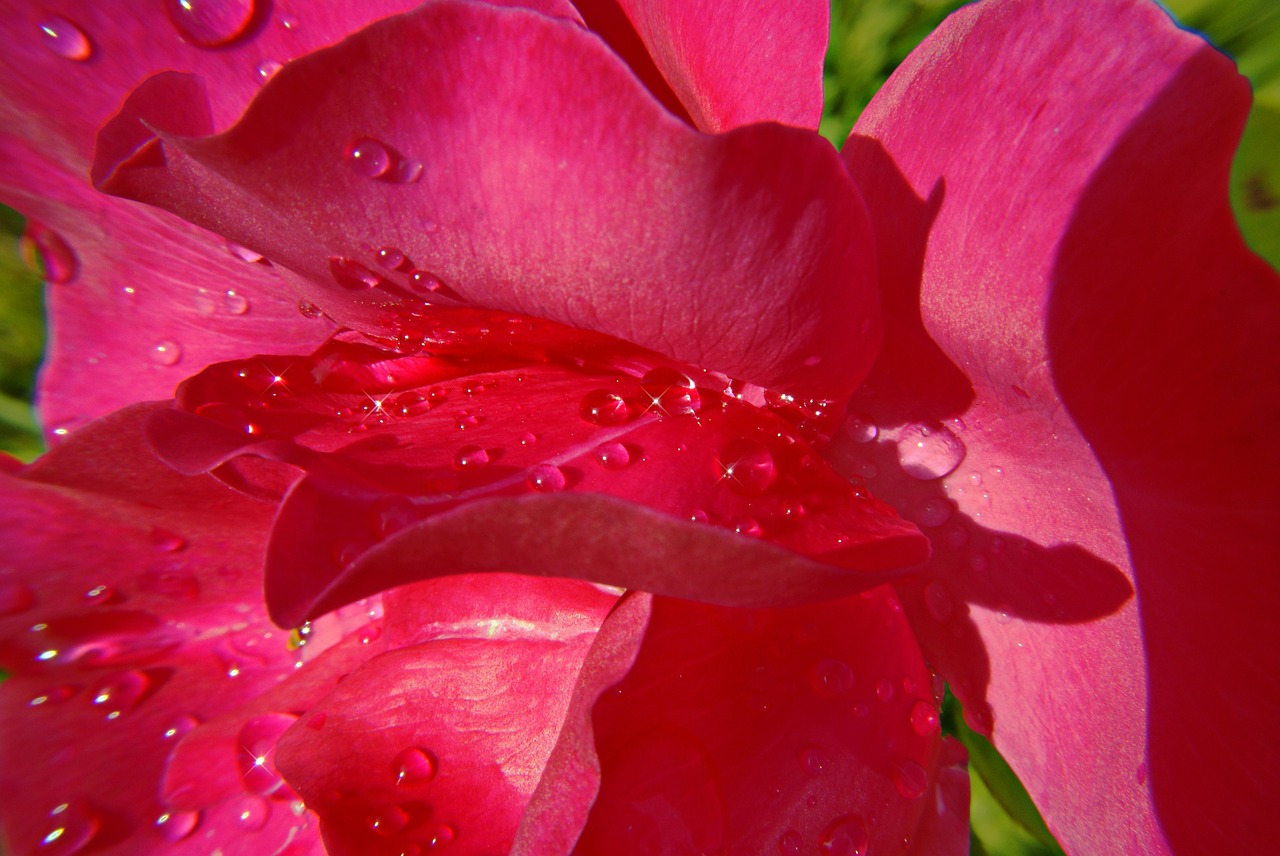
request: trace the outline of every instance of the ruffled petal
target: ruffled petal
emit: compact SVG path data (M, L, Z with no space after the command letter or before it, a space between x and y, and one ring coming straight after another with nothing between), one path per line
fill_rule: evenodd
M1280 305L1276 274L1245 250L1225 201L1229 162L1248 107L1248 88L1226 59L1148 4L1096 1L1064 13L1047 3L976 4L950 20L910 58L860 120L844 152L872 207L885 266L887 341L835 458L931 533L936 557L926 573L899 588L927 653L953 684L975 728L991 732L1069 852L1213 852L1227 838L1244 851L1268 847L1266 796L1276 790L1277 750L1256 739L1278 697L1252 652L1273 650L1279 592L1258 574L1277 563L1276 447L1268 436L1280 413L1280 373L1273 341Z
M664 77L699 130L718 133L751 123L772 121L816 130L823 107L823 66L829 29L829 6L821 0L805 0L764 6L744 0L706 4L661 0L616 0Z
M220 4L235 14L199 23L175 3L9 3L0 8L0 28L7 36L0 57L0 198L40 224L39 239L49 281L50 347L40 386L40 416L50 439L128 403L169 396L178 380L207 364L257 350L307 350L331 332L326 324L298 315L297 298L284 294L274 269L247 261L252 255L171 216L103 196L86 183L96 135L132 89L154 72L173 69L197 73L208 83L211 120L219 126L232 122L274 69L371 21L414 4L392 0L355 4L310 4L298 15L288 15L261 1Z
M221 136L190 138L162 133L155 145L115 145L136 136L115 129L101 139L95 173L109 192L159 205L254 250L291 273L293 297L310 301L345 326L391 337L403 334L403 305L416 294L441 303L466 303L550 319L619 337L692 364L807 397L842 398L861 380L878 344L879 322L869 227L856 190L830 147L814 133L766 124L715 137L699 135L661 109L603 43L576 25L521 10L442 1L368 28L340 45L290 64L270 81L239 123ZM168 132L167 115L153 115L148 124Z

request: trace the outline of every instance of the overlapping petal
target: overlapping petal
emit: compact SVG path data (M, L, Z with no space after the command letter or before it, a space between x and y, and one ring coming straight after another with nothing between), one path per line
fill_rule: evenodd
M809 397L842 398L863 376L878 342L878 311L869 228L858 195L831 148L811 132L765 124L710 138L691 130L660 107L604 44L577 26L519 9L441 1L370 27L341 44L291 64L271 79L238 124L220 136L194 138L166 135L138 148L131 134L104 133L95 171L108 191L160 205L258 252L292 274L294 292L349 327L396 337L404 325L391 308L422 287L433 297L546 318L621 338L695 365ZM154 115L149 124L166 130L166 115Z
M1277 590L1258 573L1276 558L1275 450L1267 435L1277 416L1277 276L1244 248L1226 202L1227 169L1249 99L1230 62L1147 4L1097 1L1066 15L1044 3L977 4L949 21L900 69L862 118L844 151L876 217L887 286L886 350L853 406L863 412L837 456L849 472L877 465L891 477L868 482L932 532L936 558L921 582L902 591L926 652L955 686L976 726L990 729L1067 849L1085 852L1214 852L1224 839L1245 850L1266 847L1264 795L1275 790L1275 751L1255 742L1275 690L1249 653L1273 648ZM1122 571L1139 595L1126 604Z
M7 35L0 73L0 198L43 226L38 232L48 274L51 346L41 379L40 411L46 431L54 440L77 426L128 403L169 396L178 380L210 363L255 350L307 350L330 333L326 324L298 315L297 300L282 293L276 271L233 254L225 241L160 212L105 197L91 188L87 180L97 133L136 86L153 73L173 69L198 73L208 84L213 121L220 126L233 121L277 65L333 42L367 22L412 7L412 2L310 5L295 16L261 1L226 4L246 13L198 23L176 3L0 3L0 27Z

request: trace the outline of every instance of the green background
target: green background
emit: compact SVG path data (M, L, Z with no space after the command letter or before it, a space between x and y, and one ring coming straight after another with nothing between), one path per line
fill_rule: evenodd
M1232 201L1247 242L1274 265L1280 266L1280 77L1280 4L1272 0L1171 0L1166 5L1184 25L1200 31L1236 60L1255 88L1255 104L1232 172ZM836 0L832 15L832 33L825 74L825 114L820 131L839 146L860 112L894 68L920 40L961 3L954 0ZM44 319L38 263L21 244L22 217L0 207L0 449L29 461L43 450L31 405L35 376L44 343ZM964 727L955 701L950 699L943 714L944 727L967 745L971 758L973 853L997 856L1037 856L1061 852L1012 772L989 743Z

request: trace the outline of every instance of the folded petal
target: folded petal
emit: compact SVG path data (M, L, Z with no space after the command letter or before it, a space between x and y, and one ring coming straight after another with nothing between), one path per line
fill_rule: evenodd
M1069 852L1214 852L1225 836L1244 851L1267 847L1265 796L1276 790L1276 749L1256 741L1277 693L1248 652L1273 650L1278 590L1259 573L1276 562L1276 450L1268 435L1280 411L1274 333L1279 306L1276 274L1244 249L1226 202L1227 169L1248 105L1248 89L1227 60L1146 3L1092 2L1066 13L1043 3L976 4L951 19L910 58L863 115L844 152L876 218L886 281L887 341L837 458L847 472L879 467L869 484L932 534L936 559L918 582L900 588L926 650L965 701L972 725L991 732ZM1137 603L1128 600L1120 573L1137 588Z
M469 344L474 361L457 354L401 356L352 342L335 341L311 357L265 357L217 366L189 381L180 392L181 409L155 414L149 434L166 459L187 472L214 471L236 486L255 477L239 466L282 466L293 475L274 525L266 563L268 601L277 620L288 626L353 600L412 581L448 574L503 571L573 577L721 603L761 605L808 602L866 590L928 557L919 530L829 470L793 425L769 410L748 406L632 349L628 371L576 366L583 350L499 369L513 320L491 316Z
M266 3L228 3L229 17L199 21L176 2L163 4L50 2L37 5L9 2L0 7L0 28L7 36L0 57L0 200L41 224L38 240L49 280L50 349L41 379L40 412L48 437L55 440L77 426L132 402L169 396L178 380L203 366L247 351L307 349L331 332L324 322L299 316L296 298L282 293L276 270L250 260L253 254L168 215L106 197L86 183L96 134L136 86L153 73L170 69L196 72L209 84L208 108L216 125L231 123L278 65L336 40L367 22L414 4L390 0L357 4L310 4L298 15L285 14Z
M574 24L518 9L440 1L370 27L341 44L292 63L271 79L241 120L223 135L193 138L165 133L152 145L118 147L119 130L101 138L96 173L107 191L158 205L259 252L290 273L293 293L349 327L395 339L404 333L404 307L413 297L498 308L605 333L731 376L810 397L842 398L861 380L878 344L878 312L869 227L856 191L831 148L814 133L767 124L712 138L696 133L661 108L603 43ZM163 111L144 118L155 129L172 130Z
M829 5L819 0L808 0L765 6L745 0L711 5L664 0L616 0L674 93L698 129L718 134L750 123L770 121L816 129L823 108L822 73L829 29Z
M260 589L256 574L270 519L270 507L239 496L206 476L180 476L147 453L139 431L153 405L140 405L88 426L34 466L0 477L0 523L7 553L0 574L0 665L9 675L0 687L0 723L5 735L0 763L0 800L5 844L15 852L69 852L197 854L219 846L227 855L275 852L289 844L296 854L319 852L315 817L280 802L229 800L192 809L166 801L159 786L166 760L187 731L272 687L297 658L262 611L247 608ZM237 774L236 797L246 797Z

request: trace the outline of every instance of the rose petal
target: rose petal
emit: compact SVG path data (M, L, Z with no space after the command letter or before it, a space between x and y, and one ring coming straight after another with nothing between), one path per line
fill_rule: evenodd
M617 0L664 77L700 130L718 133L751 123L770 121L816 129L823 108L822 72L829 29L829 4L815 0L803 0L764 7L746 0L711 5L683 3L672 0Z
M162 134L164 163L102 144L102 188L159 205L260 252L295 274L295 296L310 300L346 326L393 337L403 333L404 317L387 309L413 293L416 268L448 288L428 299L450 303L453 298L595 330L762 385L829 399L843 396L859 382L879 341L869 230L855 189L830 148L815 134L768 124L708 138L672 119L641 88L607 47L578 27L520 10L442 2L368 28L337 47L293 63L272 79L238 124L220 136L191 139ZM376 257L380 248L392 249L405 263L379 269ZM148 123L167 130L166 116L156 115Z
M635 663L620 684L599 696L591 724L600 766L600 789L577 845L577 853L778 852L845 845L848 853L899 847L934 811L957 812L963 825L968 803L936 798L931 786L944 743L936 729L913 728L911 711L919 705L936 705L931 679L896 599L886 588L862 596L798 609L742 610L657 598ZM571 780L562 792L546 781L539 797L574 799L585 783ZM945 844L934 853L965 852L968 836L931 838ZM559 752L573 753L573 741L563 740ZM580 735L586 723L569 721Z
M871 488L926 524L936 547L934 565L903 597L927 651L965 701L973 724L996 739L1068 851L1113 852L1213 851L1224 833L1245 850L1267 847L1265 795L1275 790L1276 749L1257 744L1276 685L1253 671L1256 660L1239 652L1273 648L1277 591L1260 583L1258 569L1275 565L1276 499L1266 492L1279 468L1269 430L1277 415L1276 276L1244 248L1231 220L1225 190L1230 159L1247 107L1247 88L1226 59L1146 4L1098 1L1065 16L1040 4L982 4L956 15L909 60L862 117L844 151L873 209L886 265L888 325L885 353L853 406L886 427L872 452L862 418L837 454L852 471L869 455L904 461L903 434L913 422L958 433L968 454L934 454L936 480L896 478L901 491L872 479ZM1142 613L1120 602L1088 581L1112 579L1108 564L1135 577ZM1045 549L1065 559L1064 545L1076 545L1075 576L1046 576ZM1038 608L1025 595L1043 585Z
M179 379L209 363L260 350L307 350L329 333L327 324L298 316L297 298L282 295L277 271L233 256L224 240L166 215L102 196L85 182L96 134L132 89L154 72L171 69L195 72L210 84L212 117L219 126L233 121L262 84L262 72L335 40L369 21L414 4L410 3L311 4L298 16L272 15L271 4L261 3L240 36L212 51L185 39L158 4L68 2L5 5L0 11L0 30L11 35L0 57L0 102L6 118L0 136L0 199L47 227L58 238L45 252L68 261L66 281L53 274L48 299L52 331L49 356L41 377L40 412L47 436L54 440L89 420L135 401L168 396ZM78 35L82 59L71 49Z
M240 609L261 590L255 573L270 520L270 507L243 498L209 478L180 476L146 453L140 427L155 405L138 405L86 427L58 449L18 473L0 475L0 527L5 533L6 557L0 573L0 665L10 674L0 687L0 724L6 733L0 775L5 840L17 852L34 852L45 837L108 852L206 853L219 843L227 853L275 852L291 840L300 855L319 843L313 817L263 805L251 828L236 822L237 806L227 802L190 811L163 802L159 785L166 759L186 731L269 688L294 657L262 612Z
M400 590L387 600L387 622L397 629L393 648L354 671L315 708L323 722L311 728L299 722L282 740L275 756L288 781L322 817L322 831L331 854L400 854L415 844L422 848L455 842L469 852L505 852L557 735L584 656L615 597L582 583L506 577L487 577L430 582Z

